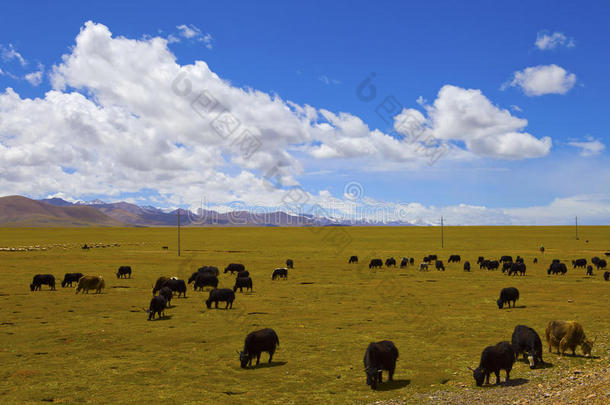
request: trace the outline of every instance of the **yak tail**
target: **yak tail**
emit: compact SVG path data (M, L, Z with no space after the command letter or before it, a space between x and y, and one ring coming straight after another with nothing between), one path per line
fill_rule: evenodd
M274 331L274 335L275 341L279 347L280 344L279 339L276 333Z

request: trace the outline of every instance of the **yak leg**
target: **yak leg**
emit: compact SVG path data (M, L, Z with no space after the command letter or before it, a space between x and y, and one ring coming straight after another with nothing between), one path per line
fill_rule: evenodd
M496 385L500 384L500 374L499 370L494 372L496 377Z
M269 352L269 359L268 363L271 363L272 361L272 359L275 349L271 349Z
M261 354L261 352L258 352L257 354L257 358L256 365L259 365Z
M395 364L393 367L389 369L389 381L392 381L393 380L393 376L395 371Z

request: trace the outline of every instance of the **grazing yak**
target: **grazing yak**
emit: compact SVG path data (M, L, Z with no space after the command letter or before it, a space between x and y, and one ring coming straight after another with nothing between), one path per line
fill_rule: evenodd
M186 285L185 281L181 279L171 278L170 278L163 283L161 287L169 287L174 293L178 293L177 298L180 298L180 294L181 296L182 294L183 298L186 298Z
M502 273L505 273L506 271L510 271L511 268L513 264L512 262L504 262L502 266Z
M358 261L358 257L356 256L351 256L348 261L348 264L356 263L357 265Z
M217 277L213 275L206 273L200 273L194 281L194 291L203 291L203 288L207 286L212 287L213 289L217 288L219 281Z
M427 256L429 262L432 262L437 260L438 258L439 257L435 254L431 254Z
M512 368L515 361L515 354L510 343L506 341L502 341L494 346L489 346L484 349L481 355L479 366L474 370L471 369L477 386L482 386L485 381L485 384L489 384L489 378L491 373L494 373L496 377L496 384L500 384L500 370L506 370L506 381L509 381Z
M499 261L504 263L507 262L513 262L512 256L506 255L505 255L501 257Z
M419 267L419 271L428 271L428 264L427 262L423 262L421 263L420 263Z
M523 358L529 362L530 369L534 369L539 364L544 364L542 356L542 342L537 332L533 329L524 325L517 325L513 332L511 341L513 349L515 353L515 359L518 360L518 355L523 354Z
M480 264L481 268L485 268L488 270L497 270L499 267L499 261L497 260L485 260Z
M243 288L246 288L246 293L248 290L252 291L253 283L252 284L252 280L249 276L244 278L236 278L235 284L232 291L236 292L239 287L240 292L243 292Z
M120 266L116 274L117 278L122 278L120 277L127 278L128 275L130 279L131 278L132 270L130 266Z
M435 262L435 266L437 271L441 271L439 270L445 271L445 268L443 263L442 260L436 260Z
M382 384L382 371L387 370L389 374L388 380L392 382L396 364L399 354L397 349L393 342L385 340L383 341L370 343L365 352L364 359L364 366L367 379L367 385L371 385L371 389L376 389L378 384Z
M519 292L517 288L513 287L508 287L501 290L499 299L497 300L497 304L499 309L503 309L504 304L507 303L510 309L510 302L512 301L514 309L516 302L519 298Z
M409 262L407 257L403 257L400 264L400 268L404 268L407 267L407 266Z
M593 269L591 265L588 265L586 271L586 275L589 276L593 276Z
M173 293L170 287L162 287L159 291L159 295L165 297L165 298L167 302L167 307L170 307L171 301L173 297Z
M477 260L477 264L480 264L485 260L483 256L479 256Z
M150 302L149 308L147 312L149 313L148 320L154 320L155 314L159 314L159 318L165 317L164 311L167 306L167 300L163 295L159 294L158 296L153 296Z
M526 266L524 263L520 262L516 262L512 263L508 272L508 275L517 275L518 272L520 276L521 275L524 276L526 272Z
M33 280L30 286L31 291L35 291L40 290L42 285L48 285L50 288L50 290L55 290L55 277L50 274L38 274L33 277Z
M518 256L517 257L515 260L516 263L524 263L524 259L522 257Z
M231 263L224 269L224 273L230 272L232 274L235 272L245 271L245 267L243 264L237 263Z
M383 265L383 261L380 259L371 259L370 263L369 264L369 269L376 268L381 268Z
M552 347L558 347L558 354L563 355L567 349L571 350L574 356L576 347L580 345L585 356L590 356L594 341L592 341L586 338L583 328L578 322L572 321L551 321L547 326L545 333L547 343L549 347L549 352L552 352Z
M154 295L161 289L166 281L170 279L171 278L166 276L162 276L157 279L153 288L152 293Z
M67 286L72 287L72 283L74 282L78 282L78 280L84 275L81 273L66 273L63 280L61 284L62 288Z
M98 275L88 275L80 278L75 292L77 295L79 291L83 291L88 294L89 290L96 290L96 294L100 294L102 289L105 288L105 283L103 277Z
M287 259L286 262L286 267L289 269L293 269L294 264L292 259Z
M278 268L274 270L272 276L272 280L276 280L274 279L279 278L287 279L288 273L288 269L286 268Z
M591 259L591 263L594 265L598 265L597 264L600 260L600 258L596 256Z
M396 261L393 257L389 257L391 258L386 259L385 263L386 267L390 267L391 266L396 267Z
M607 265L607 263L605 259L600 259L596 264L595 262L596 268L596 270L605 269Z
M250 275L249 271L245 270L243 271L242 271L237 274L237 278L240 278L249 277Z
M208 299L206 301L206 305L209 310L213 301L215 304L215 308L218 309L218 305L219 301L227 302L225 309L232 308L232 305L235 299L235 294L233 290L226 288L221 289L214 289L210 291Z
M573 260L572 261L573 267L574 269L582 267L583 268L585 268L587 265L587 260L582 258L581 259Z
M534 264L538 263L538 259L536 258L534 258L533 261Z
M461 262L461 258L460 255L450 255L449 260L448 258L448 263L453 263L453 262L457 263Z
M609 281L610 279L610 271L606 271L605 273L604 271L604 279L605 281Z
M248 334L245 340L243 349L239 354L241 368L252 366L252 362L255 356L256 358L256 365L258 365L260 361L261 353L265 352L269 353L269 358L268 362L272 363L272 358L277 346L279 346L279 339L275 331L270 328L265 328Z
M409 264L412 265L414 264L414 259L412 256L409 260Z
M207 273L211 274L215 276L219 276L219 271L217 267L213 266L203 266L198 269L198 272L203 273Z
M471 269L470 263L469 261L465 261L463 266L463 270L469 272Z
M567 267L565 263L561 263L558 259L554 259L549 268L547 271L547 274L560 274L565 275L567 272Z

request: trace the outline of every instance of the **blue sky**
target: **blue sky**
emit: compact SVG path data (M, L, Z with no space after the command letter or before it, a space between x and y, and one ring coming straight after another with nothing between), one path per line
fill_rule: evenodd
M0 143L4 157L0 194L23 194L38 198L56 194L73 199L126 200L165 207L193 206L202 200L226 210L237 200L253 206L281 206L286 188L297 186L309 193L311 201L364 206L405 207L407 220L429 222L443 212L454 223L510 223L567 223L576 214L595 224L610 220L610 199L605 188L610 178L606 148L610 119L605 95L610 94L609 67L610 5L603 2L434 2L408 4L388 2L231 3L203 2L105 2L91 5L80 2L4 4L0 6L0 96ZM210 136L210 125L167 89L178 72L187 72L199 60L208 65L198 73L212 72L224 81L220 84L189 76L198 89L213 88L224 106L263 140L263 147L246 160L234 148ZM385 122L376 113L377 106L390 95L405 108L405 117L417 116L429 136L448 146L448 152L431 166L414 143L405 145L404 134L393 130L397 121ZM261 186L274 161L287 165L281 186L271 190ZM357 97L357 86L374 71L375 100L366 102ZM362 189L357 201L343 194L350 181ZM317 116L303 121L297 109L311 105ZM111 134L100 123L131 130ZM41 115L35 128L27 126L33 112ZM65 156L54 149L63 144L71 146ZM131 67L137 55L148 66ZM165 41L160 47L148 46L156 37ZM120 108L123 119L115 118L113 108ZM26 186L23 179L33 176L37 179ZM69 96L82 95L91 105ZM50 98L49 91L61 93L62 97ZM171 148L158 146L165 140L172 143ZM182 108L179 114L169 114L172 108ZM93 142L82 133L93 132ZM159 165L150 165L162 153ZM113 52L98 51L108 45ZM145 140L150 143L136 152Z

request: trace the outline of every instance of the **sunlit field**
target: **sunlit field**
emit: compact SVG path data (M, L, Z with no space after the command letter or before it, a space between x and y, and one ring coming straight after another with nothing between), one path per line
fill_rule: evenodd
M586 366L592 362L608 362L608 309L610 282L604 282L602 270L587 278L584 270L572 270L571 261L566 276L548 276L545 271L554 257L566 261L603 255L610 250L610 227L581 227L577 241L571 227L445 227L444 248L440 248L440 228L434 227L363 228L182 228L182 256L177 255L177 230L168 228L0 229L0 247L53 246L46 251L0 252L0 377L0 403L24 403L46 401L73 403L240 403L353 403L405 397L441 387L458 390L463 382L474 388L474 381L466 366L476 367L482 348L510 338L515 325L524 324L535 328L543 339L546 322L555 319L580 321L588 337L596 338L592 359L559 356L544 351L545 360L555 367ZM234 277L221 271L231 262L244 263L254 282L253 293L238 293L232 310L205 308L208 292L194 292L191 284L186 299L174 298L165 320L146 321L153 283L162 274L186 279L199 267L212 264L221 270L219 287L233 287ZM400 352L394 381L373 392L365 383L362 359L369 341L392 340ZM265 327L274 328L281 343L270 366L265 352L258 368L240 369L236 350L241 350L246 333ZM418 264L424 255L435 253L444 261L447 271L419 272L415 266L368 270L369 258L415 257ZM475 261L479 255L496 259L505 254L525 257L528 275L509 277L498 271L480 270ZM107 284L102 294L75 295L74 288L61 288L62 276L69 271L103 275ZM515 308L499 310L495 302L502 287L516 286L522 295ZM56 278L58 291L29 291L29 284L36 273L52 273ZM511 376L535 384L546 369L530 370L524 362L516 363ZM283 266L288 257L295 261L287 280L270 280L273 269ZM134 271L132 279L117 279L114 273L120 265L130 265ZM83 243L117 244L121 246L81 250ZM347 235L347 246L337 246L334 231ZM450 254L462 255L462 264L446 264ZM469 274L462 270L463 260L469 260L474 268ZM358 255L360 264L347 264L350 255ZM547 251L542 255L538 249L543 243Z

